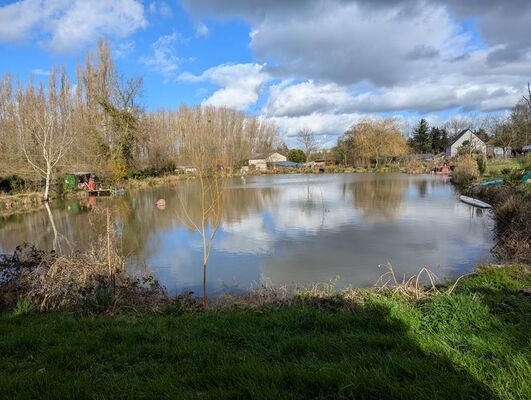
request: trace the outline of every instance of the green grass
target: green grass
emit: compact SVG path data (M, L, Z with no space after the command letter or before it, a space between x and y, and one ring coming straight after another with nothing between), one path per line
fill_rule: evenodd
M414 301L390 295L371 295L355 312L320 310L307 305L289 306L259 310L186 313L174 315L76 317L62 313L38 314L24 313L24 307L11 314L0 316L0 398L76 399L135 398L177 399L196 398L218 399L227 398L276 399L330 398L431 399L531 398L530 336L531 320L531 299L520 292L522 288L531 286L530 272L518 267L507 267L499 269L484 269L474 276L463 279L451 295L441 294Z
M497 159L489 160L487 166L487 170L485 176L490 177L501 177L503 169L517 169L521 168L519 163L517 159L513 158L506 159Z

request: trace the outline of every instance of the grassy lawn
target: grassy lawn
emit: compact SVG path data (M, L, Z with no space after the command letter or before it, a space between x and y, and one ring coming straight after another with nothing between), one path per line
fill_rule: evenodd
M502 175L501 172L504 168L515 169L521 168L519 163L518 163L517 159L513 158L509 158L507 159L497 159L489 160L487 167L486 175L490 177L497 177Z
M183 313L172 315L76 317L62 313L13 315L0 315L0 398L11 399L25 398L54 399L156 398L161 399L200 398L216 399L227 398L282 399L319 398L434 399L441 398L495 398L518 399L531 398L531 373L530 358L531 298L520 292L522 288L531 286L530 272L517 266L483 270L476 275L463 279L452 294L439 294L415 301L391 295L371 295L352 312L338 311L333 307L305 305L238 311Z

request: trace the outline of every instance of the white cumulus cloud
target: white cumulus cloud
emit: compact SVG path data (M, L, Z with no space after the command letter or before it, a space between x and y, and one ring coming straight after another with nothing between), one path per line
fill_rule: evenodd
M188 73L184 73L179 76L179 81L193 83L202 82L209 82L214 84L219 87L211 96L203 100L203 104L207 105L231 107L239 110L243 110L256 103L259 97L263 84L270 79L269 75L264 71L264 65L249 63L243 64L224 64L206 70L200 75L195 75Z
M126 37L138 30L147 26L142 3L136 0L116 0L112 1L100 0L55 0L51 1L23 0L0 8L0 40L8 42L32 39L36 39L45 47L59 53L74 51L92 42L100 35L122 38Z
M287 138L300 128L308 126L321 135L338 135L362 116L380 115L384 113L433 118L433 113L477 113L505 110L511 107L519 100L531 73L531 40L528 34L531 2L524 0L505 2L502 8L497 0L395 0L379 1L357 0L271 0L266 2L258 0L183 0L186 8L197 18L242 18L250 27L250 47L259 61L267 62L266 72L274 79L281 81L270 86L262 113L275 122Z

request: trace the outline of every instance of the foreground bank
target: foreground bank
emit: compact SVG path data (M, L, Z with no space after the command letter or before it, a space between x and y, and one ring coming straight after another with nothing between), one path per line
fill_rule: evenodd
M507 399L530 398L531 354L528 332L531 321L531 300L524 289L531 286L531 274L528 268L519 266L482 268L448 288L441 288L435 293L409 293L398 290L376 290L348 292L341 295L302 293L290 301L251 307L237 302L223 309L198 311L182 302L173 302L162 314L109 316L75 316L65 313L26 314L20 308L0 316L0 392L4 398L291 398L503 398Z

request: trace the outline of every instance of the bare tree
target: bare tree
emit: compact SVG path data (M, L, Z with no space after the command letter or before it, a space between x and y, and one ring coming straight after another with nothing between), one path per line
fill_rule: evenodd
M458 118L453 118L448 121L444 124L444 128L448 132L450 139L454 139L460 132L466 129L474 129L475 123L475 119L471 117L468 118L462 117Z
M303 151L305 152L307 160L312 152L316 150L318 146L317 145L317 141L314 132L309 128L303 128L298 131L296 138L297 142L303 147Z
M16 171L15 159L17 154L16 147L17 142L16 137L16 129L14 129L13 119L15 108L15 101L13 101L13 90L12 79L10 75L6 75L0 78L0 153L3 157L0 157L0 170L4 174L12 173Z
M187 162L194 168L200 189L200 211L199 216L195 218L189 213L181 199L185 215L189 222L200 235L202 243L203 291L203 305L208 306L207 283L207 265L211 252L215 236L220 226L223 207L224 180L227 170L231 167L227 149L231 142L227 142L227 138L219 128L219 120L215 119L216 109L212 107L196 107L192 109L184 109L182 138L183 148Z
M515 141L515 136L513 128L509 116L501 115L497 116L492 116L489 118L488 127L489 130L493 136L492 142L494 145L502 148L504 157L507 156L514 145Z
M35 170L45 179L45 185L43 197L43 201L48 202L51 178L56 166L63 157L73 138L73 127L72 123L73 107L71 86L64 69L59 73L55 70L51 71L47 92L41 84L36 92L31 81L24 92L20 87L17 94L18 109L16 113L16 124L22 151L27 162Z
M525 129L525 137L523 146L528 145L529 145L529 134L531 130L531 86L529 82L528 81L527 88L527 92L528 90L527 98L524 94L523 99L527 109L527 129Z
M527 98L524 94L523 98L524 102L527 104L530 114L531 112L531 87L529 82L527 85L527 87L528 93Z

